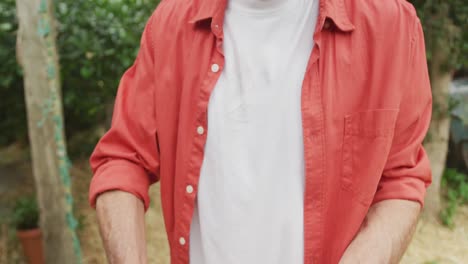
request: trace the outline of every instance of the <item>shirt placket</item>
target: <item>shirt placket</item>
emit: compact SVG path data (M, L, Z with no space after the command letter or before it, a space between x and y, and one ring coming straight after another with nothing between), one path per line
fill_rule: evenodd
M324 241L324 221L325 181L325 167L326 163L325 146L325 120L324 107L321 80L320 62L321 46L323 35L322 29L327 30L329 26L329 22L325 23L325 17L323 11L323 5L321 8L314 36L314 47L311 54L302 88L301 103L304 150L305 172L304 213L304 264L311 264L322 263L321 258L322 258Z
M207 112L209 99L224 66L224 56L222 50L223 33L222 30L222 18L214 16L211 25L211 30L216 39L215 45L207 72L201 86L196 108L196 112L195 121L193 127L193 131L194 137L192 151L190 157L190 168L183 188L183 206L181 216L176 227L176 241L178 241L176 256L178 263L183 264L189 263L189 241L191 221L195 205L195 201L198 184L204 153L204 147L206 142L208 129L208 123Z

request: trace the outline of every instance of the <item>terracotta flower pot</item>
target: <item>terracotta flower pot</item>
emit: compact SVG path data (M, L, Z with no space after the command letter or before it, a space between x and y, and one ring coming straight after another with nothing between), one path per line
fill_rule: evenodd
M17 235L23 248L24 254L26 258L28 264L44 264L45 262L43 252L42 238L41 231L38 227L37 229L25 230L17 230Z

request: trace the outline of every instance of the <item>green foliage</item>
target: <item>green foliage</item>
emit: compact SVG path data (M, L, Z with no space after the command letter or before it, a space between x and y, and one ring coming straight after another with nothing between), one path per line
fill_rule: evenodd
M441 66L448 71L456 70L468 66L468 6L465 0L410 0L417 10L423 26L425 34L425 39L428 58L431 60L436 52L442 52L448 55L447 61Z
M132 64L138 50L141 33L147 20L156 6L158 0L107 0L85 1L62 0L55 2L58 36L57 41L60 58L62 89L67 136L72 136L77 132L87 130L105 122L106 113L105 109L106 105L112 102L121 76L125 70ZM15 16L15 0L1 0L0 5L0 67L0 97L2 101L0 105L0 145L4 145L19 139L25 139L27 134L24 95L21 72L16 62L15 53L15 47L17 24Z
M446 169L443 176L442 181L442 187L446 189L446 197L447 203L445 208L441 213L440 217L444 225L445 225L451 228L454 226L453 219L456 213L458 207L462 204L468 204L468 175L462 173L454 169Z
M39 216L39 212L36 200L32 197L23 197L17 201L14 207L12 217L12 224L19 230L24 230L33 229L38 227Z
M0 65L0 96L1 100L0 107L0 131L3 131L0 135L0 145L4 145L14 140L25 139L27 135L27 129L26 115L24 107L24 91L21 70L16 61L15 52L16 38L17 22L15 18L15 0L2 0L0 3L0 61L2 62Z
M72 135L74 131L78 131L89 128L105 121L105 106L113 100L121 75L132 63L138 50L140 36L146 22L156 5L156 1L142 0L107 0L85 1L64 0L57 2L56 15L58 22L58 41L63 87L63 99L67 124L67 134Z

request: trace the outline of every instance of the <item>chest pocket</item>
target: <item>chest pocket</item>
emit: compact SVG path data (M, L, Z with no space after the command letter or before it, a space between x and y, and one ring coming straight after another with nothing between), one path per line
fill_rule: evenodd
M342 154L342 188L346 191L352 192L353 196L360 202L367 206L371 204L384 168L391 146L396 120L398 113L398 109L380 109L355 113L345 116L345 125Z

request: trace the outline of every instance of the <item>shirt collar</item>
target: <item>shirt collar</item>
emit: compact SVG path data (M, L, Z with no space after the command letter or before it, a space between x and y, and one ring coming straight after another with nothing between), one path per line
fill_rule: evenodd
M354 30L354 26L351 22L347 11L345 5L344 0L320 0L319 19L318 23L322 23L320 25L322 29L324 23L327 18L333 21L336 28L344 32L349 32Z
M195 11L193 16L192 17L189 21L189 23L195 23L204 20L213 18L217 13L217 11L221 9L220 7L226 5L227 0L194 0L194 7Z
M320 0L319 14L319 18L318 22L321 28L323 28L324 23L327 18L331 20L338 29L344 32L354 31L354 26L351 22L348 15L344 2L346 0ZM225 7L228 0L195 0L194 3L195 11L192 17L189 21L189 23L194 23L198 22L202 20L211 19L218 15L224 16Z

